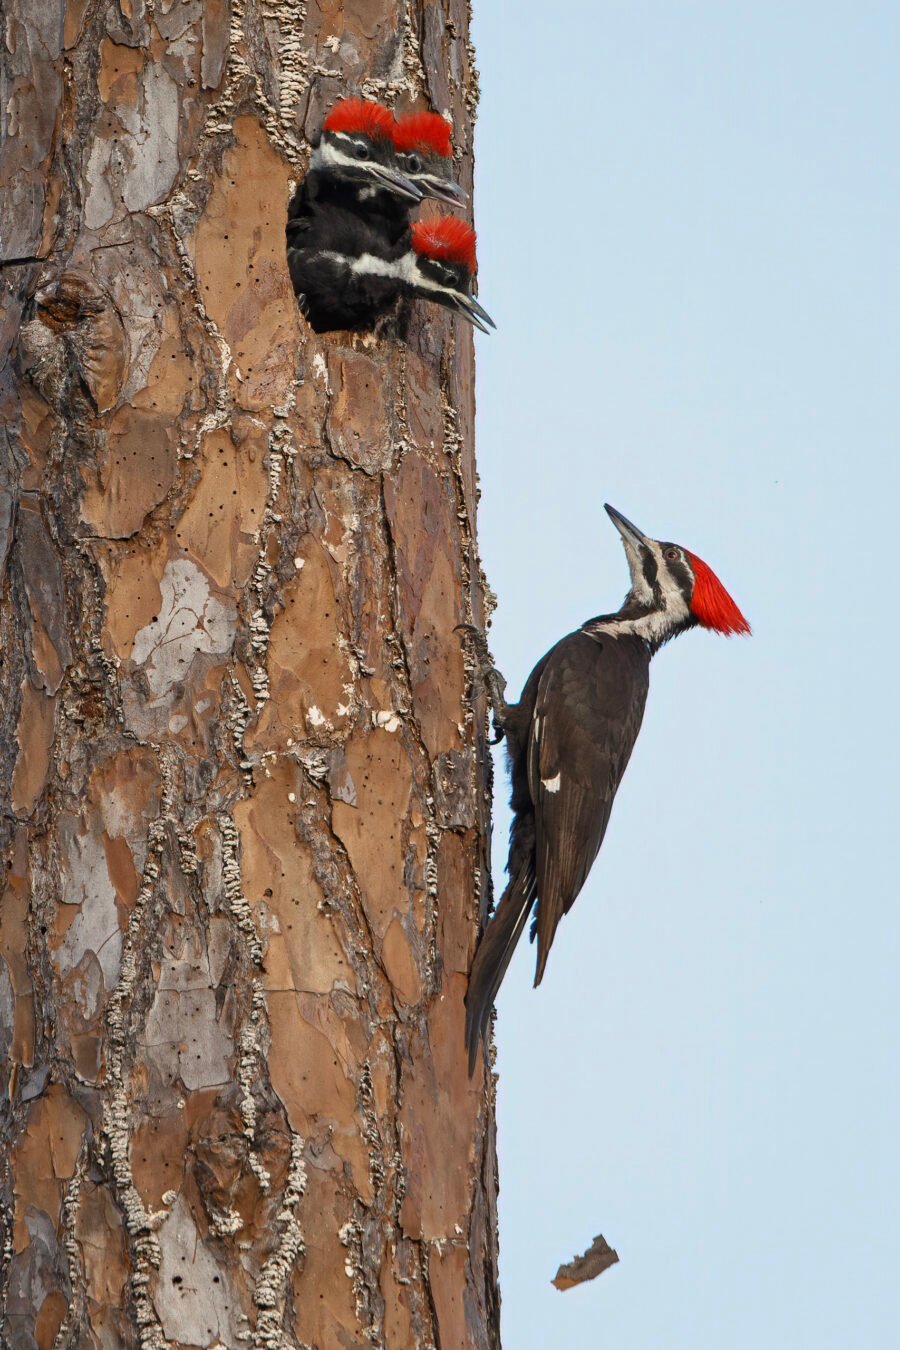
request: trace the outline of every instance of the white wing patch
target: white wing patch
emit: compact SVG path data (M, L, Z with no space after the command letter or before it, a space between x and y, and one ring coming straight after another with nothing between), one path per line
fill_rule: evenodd
M561 778L560 771L555 776L551 778L541 780L543 786L546 791L550 793L556 793L560 790Z

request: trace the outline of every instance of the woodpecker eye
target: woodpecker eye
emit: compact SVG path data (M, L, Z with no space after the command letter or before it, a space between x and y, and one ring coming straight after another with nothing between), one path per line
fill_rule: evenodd
M664 552L665 559L669 561L677 561L680 557L680 549L673 547L669 547Z
M357 159L362 160L368 159L370 155L369 147L363 142L354 143L354 152Z
M409 172L416 173L421 169L421 162L419 158L416 154L409 154L406 158L406 167Z

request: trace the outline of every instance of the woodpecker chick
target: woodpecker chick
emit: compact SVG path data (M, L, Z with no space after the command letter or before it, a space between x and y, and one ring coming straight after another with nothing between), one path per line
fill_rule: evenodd
M455 216L437 219L425 219L414 223L411 228L412 252L404 261L408 289L415 295L446 306L483 332L497 326L480 304L470 295L476 269L476 232L465 222Z
M326 116L319 142L313 153L308 171L301 185L306 200L312 202L323 200L371 214L388 209L399 201L406 211L422 199L423 193L398 168L393 142L394 120L392 113L381 104L361 99L345 99L335 105Z
M475 268L475 232L464 222L455 218L414 223L410 243L391 244L367 220L343 209L322 207L311 217L300 217L288 222L288 257L292 280L303 312L317 333L337 328L368 329L402 295L427 299L448 307L482 331L495 326L491 318L469 292Z
M372 230L376 249L408 243L409 207L421 201L423 193L397 170L393 142L394 115L380 104L360 99L341 100L329 111L308 169L290 201L286 228L289 265L302 311L319 331L339 325L324 317L320 326L310 317L319 308L313 292L327 299L328 277L317 279L311 273L312 258L321 251L341 252L349 247L362 247L361 241L352 242L357 226L366 238ZM366 327L364 316L356 320L349 316L347 327ZM336 312L342 311L338 296Z
M408 239L392 243L366 217L338 206L322 204L313 212L293 217L287 223L287 257L293 285L302 312L316 333L338 329L369 330L394 303L400 293L402 260L409 251Z
M451 128L446 119L438 114L429 112L413 112L397 119L393 128L393 141L398 168L424 195L452 205L463 205L467 198L466 191L450 179L452 168Z
M602 843L614 800L641 725L648 688L650 659L666 641L697 625L728 636L750 632L749 625L714 573L700 558L681 546L648 538L608 504L605 509L621 535L631 575L631 588L618 612L593 618L562 639L536 664L517 704L505 704L503 682L494 669L482 634L471 630L498 732L506 737L511 769L513 820L510 833L507 886L483 934L472 966L466 1003L466 1036L471 1074L499 987L530 913L536 910L532 936L538 943L535 984L540 984L558 923L580 893Z

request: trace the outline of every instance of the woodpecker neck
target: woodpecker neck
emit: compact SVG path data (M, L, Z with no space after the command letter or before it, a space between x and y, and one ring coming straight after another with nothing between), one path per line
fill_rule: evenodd
M582 625L582 631L594 638L606 637L613 638L632 636L644 643L651 655L672 638L694 626L696 621L686 608L681 613L676 609L640 609L629 597L618 613L593 619Z

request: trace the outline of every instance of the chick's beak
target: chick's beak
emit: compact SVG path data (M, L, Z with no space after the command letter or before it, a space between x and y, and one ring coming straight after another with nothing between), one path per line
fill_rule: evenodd
M393 168L368 161L366 165L366 171L378 184L396 195L413 203L421 202L424 194L420 188Z
M496 325L487 312L474 298L461 292L454 291L447 296L445 303L474 327L485 333L489 333L491 329L496 329Z
M458 184L450 180L429 174L423 174L418 177L418 185L426 198L433 198L453 206L464 205L468 198L467 192Z

